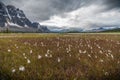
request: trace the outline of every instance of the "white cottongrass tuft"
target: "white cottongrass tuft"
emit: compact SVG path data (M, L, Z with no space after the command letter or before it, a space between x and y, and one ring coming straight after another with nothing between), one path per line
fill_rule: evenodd
M47 51L47 54L51 53L50 52L49 48Z
M48 57L48 54L45 54L45 57Z
M27 54L23 53L24 58L27 59L26 55Z
M38 59L41 59L43 57L40 55L38 55Z
M89 53L88 56L89 57L91 58L91 55Z
M81 49L80 51L79 49L79 53L82 53Z
M44 46L44 44L45 43L41 42L41 46Z
M50 54L50 50L47 50L47 54L46 52L45 57L52 58L52 54Z
M58 62L61 62L61 60L62 59L58 58Z
M20 66L19 69L19 71L25 71L25 67L24 66Z
M32 52L34 51L30 50L30 54L34 53Z
M111 58L114 59L114 57L111 53Z
M25 56L25 53L23 53L23 56Z
M19 48L16 43L15 46L17 49Z
M110 53L113 51L109 50L107 51Z
M105 61L101 59L100 58L100 62L103 63Z
M52 58L52 54L50 54L49 57Z
M84 54L88 52L86 50L82 52L84 53Z
M30 64L32 62L28 59L27 58L27 63Z
M8 48L8 52L11 52L10 48L9 50Z
M26 55L24 58L27 59Z
M102 50L98 51L101 53L99 54L103 54Z
M12 69L12 73L15 73L16 71L16 69Z

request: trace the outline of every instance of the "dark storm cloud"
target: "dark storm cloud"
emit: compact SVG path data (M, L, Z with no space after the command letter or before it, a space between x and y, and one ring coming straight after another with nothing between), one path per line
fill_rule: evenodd
M62 14L62 13L74 10L80 7L81 2L82 3L81 1L83 0L0 0L1 1L7 4L11 4L17 6L15 7L19 7L19 8L24 10L24 11L30 19L35 20L35 19L38 20L45 20L49 19L50 16L58 14Z
M120 0L106 0L105 4L106 3L108 5L109 9L116 8L116 9L120 9Z
M89 5L93 2L96 2L100 0L0 0L1 1L7 4L11 4L14 5L19 8L23 10L24 10L24 11L31 20L37 20L41 21L49 19L50 17L51 16L64 13L65 12L67 12L75 10L81 7L82 6Z
M103 5L107 6L107 9L105 10L110 9L108 10L115 8L117 8L117 10L120 6L120 0L0 0L1 1L5 3L6 4L10 4L14 5L19 8L23 10L28 17L32 20L41 21L48 20L51 16L59 14L63 14L63 13L72 11L77 9L83 6L88 6L94 4L101 4L101 6Z

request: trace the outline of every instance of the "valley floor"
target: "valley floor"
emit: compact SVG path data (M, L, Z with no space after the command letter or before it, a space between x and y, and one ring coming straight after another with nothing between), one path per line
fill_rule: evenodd
M0 80L119 80L120 78L120 34L118 33L95 33L69 34L31 34L26 34L22 33L14 34L2 34L1 32L0 37Z

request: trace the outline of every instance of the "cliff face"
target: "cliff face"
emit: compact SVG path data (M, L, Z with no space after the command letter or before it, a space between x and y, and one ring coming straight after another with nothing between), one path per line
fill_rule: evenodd
M25 15L23 11L18 8L16 8L16 7L12 5L7 5L7 7L4 3L0 2L0 30L6 30L4 29L9 28L9 30L14 31L18 32L16 31L24 32L49 32L48 28L44 26L43 26L36 22L32 23Z

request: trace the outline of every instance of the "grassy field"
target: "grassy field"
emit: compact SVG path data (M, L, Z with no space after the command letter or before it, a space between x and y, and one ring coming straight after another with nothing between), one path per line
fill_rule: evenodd
M108 33L92 34L83 34L33 34L2 34L1 32L0 37L0 80L120 80L120 34L118 33L106 34Z

